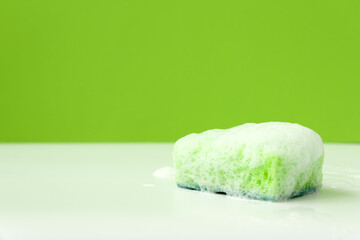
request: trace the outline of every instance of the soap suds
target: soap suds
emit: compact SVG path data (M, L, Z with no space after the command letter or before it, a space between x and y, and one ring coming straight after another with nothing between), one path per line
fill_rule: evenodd
M157 177L158 178L173 178L174 176L174 169L171 167L164 167L159 169L155 171L154 170L153 176Z
M142 186L147 187L156 187L157 185L153 183L145 183L143 184L142 185Z

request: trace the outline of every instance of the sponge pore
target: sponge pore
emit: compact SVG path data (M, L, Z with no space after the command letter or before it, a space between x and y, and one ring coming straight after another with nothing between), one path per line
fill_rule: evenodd
M322 184L322 166L324 157L323 144L321 137L311 129L293 123L273 122L256 124L249 123L223 130L218 129L210 130L198 134L192 133L178 140L175 144L173 154L175 169L175 176L178 187L217 193L223 193L233 196L246 197L254 199L273 201L281 201L319 191Z

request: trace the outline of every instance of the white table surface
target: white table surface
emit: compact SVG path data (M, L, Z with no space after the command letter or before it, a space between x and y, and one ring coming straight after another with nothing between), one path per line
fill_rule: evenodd
M0 144L0 239L8 240L47 239L217 239L254 239L262 238L271 239L360 239L360 144L325 144L325 150L323 187L319 194L297 198L286 202L273 203L229 197L225 195L211 194L177 188L172 175L172 144Z

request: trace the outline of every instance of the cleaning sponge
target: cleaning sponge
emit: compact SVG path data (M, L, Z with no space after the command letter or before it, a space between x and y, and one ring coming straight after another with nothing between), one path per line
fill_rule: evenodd
M216 129L203 132L198 134L192 133L178 140L175 144L173 152L176 182L179 187L204 191L227 194L233 196L238 196L271 201L280 201L319 191L322 183L322 167L324 154L322 140L320 136L312 130L298 124L278 122L268 122L259 124L249 123L224 130Z

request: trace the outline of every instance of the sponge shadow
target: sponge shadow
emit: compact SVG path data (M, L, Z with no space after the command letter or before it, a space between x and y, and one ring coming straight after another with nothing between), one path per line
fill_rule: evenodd
M344 200L345 199L353 199L357 194L353 191L341 189L335 188L324 187L320 192L319 196L320 198L325 200L336 199L340 199Z
M349 200L348 201L352 200L360 195L353 191L336 188L331 188L326 186L321 188L320 192L313 194L305 196L298 197L291 200L292 201L328 201L326 202L333 201L340 201L338 200L345 201Z

